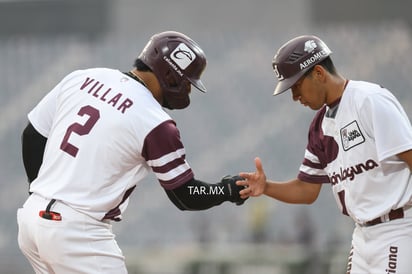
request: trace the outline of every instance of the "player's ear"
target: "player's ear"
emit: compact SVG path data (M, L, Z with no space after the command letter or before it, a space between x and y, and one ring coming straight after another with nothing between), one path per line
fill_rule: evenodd
M323 67L319 65L315 65L312 72L312 77L313 77L317 80L323 82L326 76L326 71Z

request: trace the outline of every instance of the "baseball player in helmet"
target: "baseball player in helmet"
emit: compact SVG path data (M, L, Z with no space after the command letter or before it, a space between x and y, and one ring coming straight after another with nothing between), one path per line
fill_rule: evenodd
M241 192L241 197L258 196L263 194L286 203L303 204L310 204L317 200L322 184L329 184L341 213L353 219L355 226L352 237L352 245L347 270L347 274L410 273L412 268L412 208L412 178L411 174L412 162L412 128L409 120L401 105L391 92L377 84L361 81L348 80L338 73L330 57L331 51L320 38L310 35L303 35L286 42L277 52L272 63L278 82L274 92L275 96L291 89L292 99L317 111L309 128L308 143L297 177L285 182L273 181L266 178L261 160L257 157L255 161L256 171L251 173L241 172L246 181L239 181L238 185L248 186Z
M170 199L180 210L204 210L228 201L241 205L245 201L238 192L244 187L235 185L240 176L225 176L219 183L211 184L195 179L194 173L186 159L185 150L175 123L162 107L173 109L184 109L190 104L189 95L192 85L202 91L206 91L200 77L206 66L206 57L199 45L181 32L168 31L154 35L136 60L133 69L127 72L105 68L94 68L74 71L62 79L34 108L28 115L29 123L22 133L23 162L30 183L29 196L22 208L18 209L18 242L21 249L37 273L127 273L125 262L111 229L111 221L120 221L133 191L150 170L154 173Z

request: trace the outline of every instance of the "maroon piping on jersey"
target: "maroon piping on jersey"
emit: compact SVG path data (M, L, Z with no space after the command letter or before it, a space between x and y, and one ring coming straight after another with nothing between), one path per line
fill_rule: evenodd
M121 214L120 205L124 203L128 197L129 197L136 187L136 185L126 191L123 197L121 203L120 201L119 205L112 209L108 211L104 217L103 216L103 220L108 219L108 220L121 221L121 217L120 216Z

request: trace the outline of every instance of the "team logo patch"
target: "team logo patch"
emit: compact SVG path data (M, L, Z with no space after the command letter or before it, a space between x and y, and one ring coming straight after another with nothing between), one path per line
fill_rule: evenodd
M170 57L176 64L179 68L183 70L187 68L195 59L196 58L196 54L188 47L184 43L180 43L174 50L171 54Z
M349 124L340 130L342 145L343 145L343 149L346 151L366 141L356 121L354 121Z

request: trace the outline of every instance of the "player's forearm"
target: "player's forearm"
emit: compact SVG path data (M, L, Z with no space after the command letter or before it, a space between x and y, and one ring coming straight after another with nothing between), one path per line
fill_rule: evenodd
M224 191L220 185L214 184L201 183L196 185L191 184L185 185L173 190L165 190L170 200L181 210L203 210L219 205L227 200L224 194Z
M286 203L297 204L310 204L314 202L317 198L320 190L320 185L315 184L311 184L303 182L297 179L285 182L277 182L268 180L263 193L268 196L278 200Z
M47 140L47 138L43 136L33 127L31 123L28 123L22 134L22 154L24 167L28 178L28 181L31 182L37 177L41 164L42 164L44 151Z

